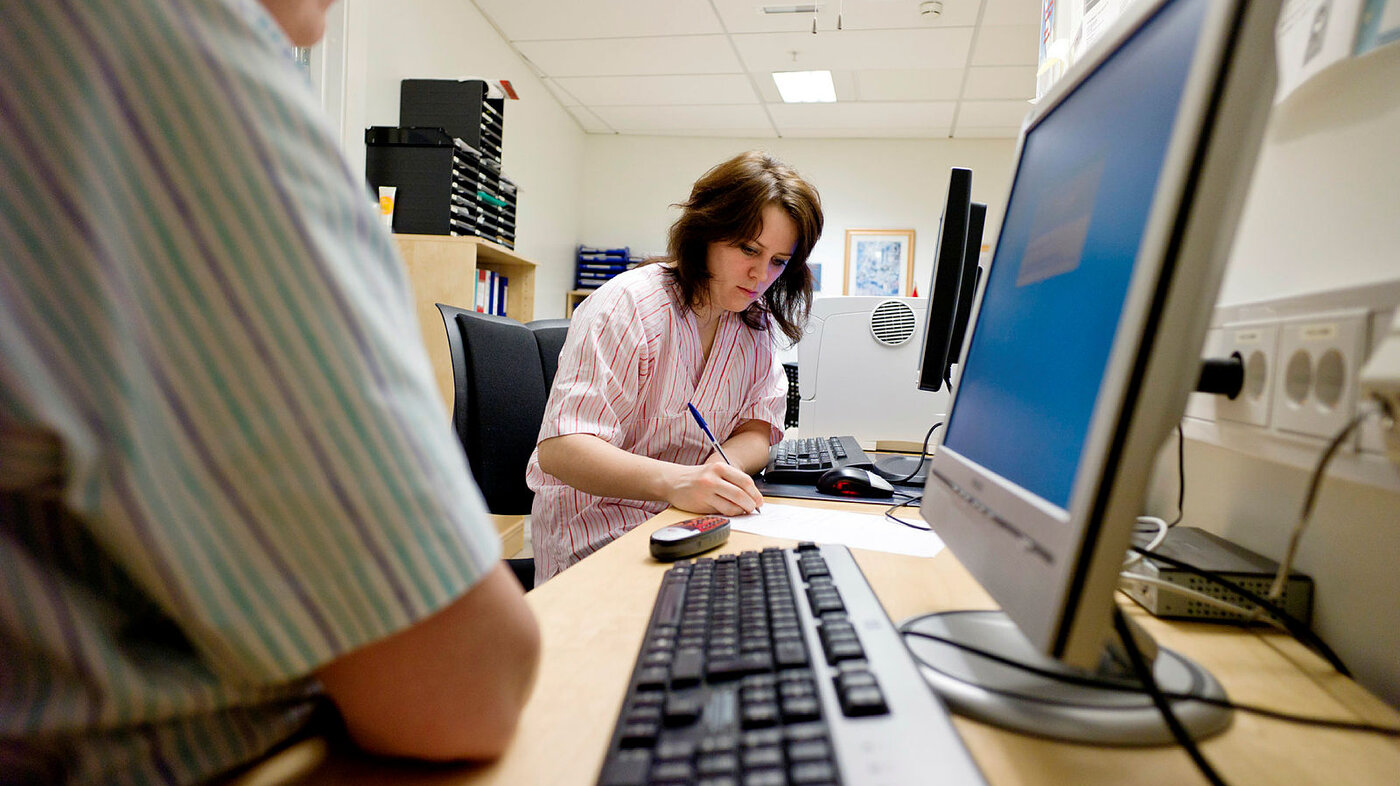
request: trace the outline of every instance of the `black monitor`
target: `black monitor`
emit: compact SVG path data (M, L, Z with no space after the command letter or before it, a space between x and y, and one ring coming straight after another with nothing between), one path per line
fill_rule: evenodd
M936 393L950 377L952 366L958 359L980 273L978 264L986 206L971 201L972 170L954 167L950 170L949 186L941 219L940 237L929 287L918 370L918 389ZM875 471L892 482L902 485L922 487L926 479L926 461L922 454L917 456L888 456L876 462Z
M1113 744L1167 744L1173 739L1151 699L1140 693L1084 691L983 659L956 644L976 646L1045 669L1126 677L1112 644L1139 640L1115 605L1115 592L1160 448L1180 419L1199 373L1202 346L1273 96L1274 32L1280 0L1151 0L1133 5L1106 36L1033 109L1020 136L1010 193L939 448L932 457L921 506L923 517L1002 609L943 613L904 623L911 649L925 665L925 676L955 711L1033 734ZM1164 690L1223 696L1210 674L1184 657L1160 649L1150 667ZM1199 701L1172 702L1189 733L1202 737L1227 727L1230 716Z
M986 215L986 204L974 202L970 209L961 280L959 285L957 306L949 337L949 346L943 375L944 381L951 381L951 367L959 361L977 288L980 284L983 271L979 263Z
M971 189L972 173L968 168L951 168L948 190L941 221L940 237L927 295L928 301L920 362L918 389L935 392L941 389L954 358L950 357L950 349L957 313L961 303L961 284L966 277L964 270L969 242L969 224L972 211ZM980 249L980 226L976 243Z

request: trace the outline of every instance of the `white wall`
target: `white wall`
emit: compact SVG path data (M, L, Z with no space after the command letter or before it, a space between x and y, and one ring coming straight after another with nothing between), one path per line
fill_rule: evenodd
M826 228L810 259L821 266L822 294L841 294L844 259L844 231L849 228L914 229L915 284L924 295L933 269L940 215L947 190L949 167L961 166L973 169L973 199L989 204L988 227L1000 222L1008 186L1014 140L902 140L736 139L591 135L587 138L580 242L594 246L629 246L634 253L665 253L667 231L680 212L670 205L686 200L693 182L714 165L744 150L761 149L788 163L821 192Z
M399 84L403 78L480 78L511 81L521 100L505 102L503 172L519 187L516 252L539 264L536 277L536 318L562 316L564 293L572 284L573 262L579 227L580 179L584 154L584 133L473 4L456 0L416 0L406 3L383 0L346 0L350 30L347 40L349 98L346 103L346 150L351 162L364 169L363 131L370 125L398 126Z
M1319 74L1274 109L1252 186L1243 211L1234 253L1219 299L1221 303L1243 303L1400 279L1400 45L1393 44Z
M629 246L636 252L661 252L678 203L706 168L739 151L760 147L789 162L817 186L825 199L826 231L812 258L823 265L823 290L839 293L845 228L914 228L917 283L927 286L949 166L974 169L974 198L989 204L989 228L998 226L1004 207L1014 143L1009 140L731 140L708 138L585 136L471 4L449 0L348 0L346 138L351 160L363 166L362 133L367 124L396 125L399 78L480 76L512 79L523 97L506 108L505 172L521 186L520 253L542 264L537 279L536 317L561 316L564 292L572 286L574 244ZM1320 75L1275 109L1219 302L1241 304L1400 279L1400 54L1398 44ZM1370 689L1400 707L1400 584L1393 557L1400 549L1400 494L1331 479L1325 484L1297 564L1319 583L1315 625ZM1269 556L1279 557L1303 494L1307 473L1241 451L1187 440L1187 523L1215 531ZM1175 464L1170 460L1158 477L1154 508L1168 511L1175 501Z
M1235 305L1400 281L1400 65L1400 45L1392 45L1318 75L1274 109L1219 301ZM1340 478L1341 468L1323 483L1296 565L1316 580L1314 627L1368 687L1392 705L1400 706L1400 576L1395 559L1400 553L1400 492ZM1186 523L1213 531L1274 559L1280 559L1299 513L1310 473L1305 469L1263 458L1252 447L1225 447L1187 438ZM1155 509L1170 514L1174 509L1177 483L1174 450L1158 469ZM1324 440L1299 441L1312 457L1322 454ZM1333 466L1361 460L1344 450Z

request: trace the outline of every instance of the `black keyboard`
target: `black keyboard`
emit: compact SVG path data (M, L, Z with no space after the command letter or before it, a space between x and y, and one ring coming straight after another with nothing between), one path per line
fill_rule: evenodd
M805 543L794 549L766 549L678 563L665 574L598 780L599 786L640 786L644 784L694 784L698 786L780 786L787 784L899 785L917 783L984 784L945 710L928 688L909 653L846 547Z
M770 448L770 460L762 475L766 482L775 483L813 485L826 472L837 467L852 465L869 469L874 467L874 463L852 436L833 436L786 439Z

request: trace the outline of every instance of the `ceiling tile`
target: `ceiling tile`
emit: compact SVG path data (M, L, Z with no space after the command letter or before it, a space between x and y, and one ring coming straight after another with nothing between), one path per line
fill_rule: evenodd
M983 26L979 28L971 64L991 66L1008 65L1038 65L1039 25L1034 25Z
M593 113L584 107L568 107L567 110L579 123L586 133L614 133L613 129L609 127Z
M861 101L908 101L957 100L963 81L963 69L911 69L865 70L854 73L855 94L854 99Z
M997 126L1001 127L1012 126L1019 127L1025 116L1033 107L1026 100L1013 100L1011 101L964 101L959 104L957 123L958 127L967 126Z
M816 14L764 14L759 11L763 6L789 6L799 4L798 0L715 0L715 6L726 28L732 33L775 32L802 32L810 35L815 18L819 33L836 31L838 11L842 30L899 29L971 26L976 23L979 0L946 0L942 15L920 15L917 0L814 0L819 9Z
M610 77L571 77L556 79L559 85L577 99L577 103L595 107L604 106L649 105L665 106L678 105L706 105L758 103L758 99L747 76L742 74L718 75L634 76Z
M599 107L594 112L610 127L622 133L650 133L666 130L681 132L692 131L724 131L737 136L752 135L756 131L764 135L773 135L773 128L761 106L752 104L727 106Z
M877 103L856 102L827 104L784 104L770 105L769 109L780 132L786 135L794 135L802 129L836 132L841 130L859 132L853 135L916 137L928 137L932 129L945 128L952 123L954 102L899 102ZM846 137L852 134L835 134Z
M969 68L967 82L962 97L966 99L1028 99L1034 97L1036 68L1032 66L983 66Z
M951 136L950 125L928 125L909 128L899 127L876 127L872 126L840 128L793 126L783 128L781 133L784 138L827 139L845 138L850 139L944 139Z
M985 0L985 9L982 20L982 25L1035 25L1039 30L1042 0Z
M981 138L1015 139L1019 136L1020 126L972 127L965 127L960 124L952 134L953 137L962 139Z
M570 94L554 80L546 78L542 80L551 93L561 105L567 108L581 105L582 102Z
M626 39L516 42L517 49L545 74L552 77L668 74L740 73L744 70L724 36L720 35Z
M971 37L971 28L870 31L849 30L813 36L809 34L744 34L732 36L745 65L757 72L822 69L840 70L958 68L966 63Z
M487 15L511 41L664 36L722 33L720 24L708 0L666 0L663 6L655 0L589 0L585 2L552 0L474 0L477 7Z

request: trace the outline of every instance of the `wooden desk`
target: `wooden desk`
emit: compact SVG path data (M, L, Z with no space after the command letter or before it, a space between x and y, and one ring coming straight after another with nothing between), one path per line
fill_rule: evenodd
M539 678L512 747L499 762L479 767L429 767L386 763L315 740L296 746L239 782L239 786L278 784L429 784L590 785L595 782L665 567L649 558L647 540L651 531L688 515L669 510L526 595L543 631L544 650ZM1123 603L1158 640L1198 660L1220 679L1232 699L1294 713L1399 725L1400 715L1286 637L1203 624L1166 624L1147 615L1126 599ZM1204 754L1230 784L1400 784L1400 741L1362 733L1322 730L1237 712L1230 730L1201 744ZM1060 743L1015 734L957 717L957 728L991 784L1196 784L1202 780L1184 752L1174 747L1117 749ZM947 550L930 560L876 552L854 551L872 586L896 622L918 613L963 608L994 608L991 600ZM722 553L789 544L735 531ZM881 510L873 507L783 500L787 504Z

